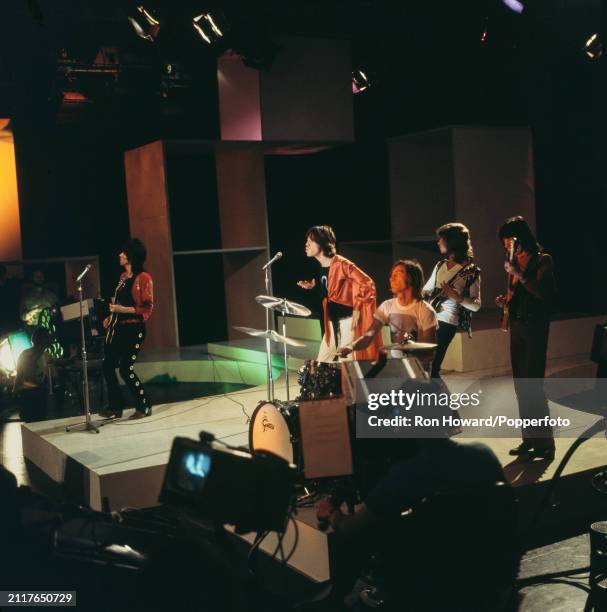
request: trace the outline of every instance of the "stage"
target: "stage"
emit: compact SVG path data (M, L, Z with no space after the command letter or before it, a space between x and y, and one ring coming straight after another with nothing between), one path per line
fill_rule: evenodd
M115 510L126 507L139 508L156 506L173 438L177 436L197 438L200 431L208 431L230 445L248 447L248 419L259 402L267 398L266 385L259 385L242 391L156 406L152 417L129 422L127 410L123 419L107 423L98 434L81 431L66 432L66 427L82 421L81 416L22 425L23 454L26 459L67 490L71 497L96 510ZM591 477L607 463L607 442L602 435L597 435L580 446L565 469L558 490L560 503L544 520L544 526L557 524L562 520L570 522L606 507L603 501L590 486ZM557 467L573 440L569 438L556 439L556 460L527 462L514 460L507 453L519 439L484 438L479 440L491 447L504 467L507 478L519 490L522 529L526 528ZM329 564L327 535L317 529L313 512L305 509L297 518L300 529L300 549L290 561L291 566L315 581L328 580ZM585 359L568 358L550 361L546 376L591 375L592 367ZM600 417L551 403L551 413L583 420L584 426L598 421ZM276 381L276 398L285 399L284 379ZM447 384L457 388L462 374L446 375ZM295 397L299 390L294 371L290 379L291 398ZM235 363L225 362L221 368L216 363L214 373L232 371ZM494 378L496 371L476 372L480 380ZM294 536L291 525L284 541L288 550ZM261 548L272 551L275 546L271 535ZM461 443L470 443L474 438L460 436ZM503 394L510 393L504 386Z

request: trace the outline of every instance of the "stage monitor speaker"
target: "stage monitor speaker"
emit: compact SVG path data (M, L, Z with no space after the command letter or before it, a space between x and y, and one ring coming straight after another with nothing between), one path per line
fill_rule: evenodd
M346 390L348 404L367 404L369 393L388 393L392 390L400 388L408 382L424 385L430 385L431 380L417 357L405 357L384 360L376 363L369 361L349 361L343 362L345 368Z

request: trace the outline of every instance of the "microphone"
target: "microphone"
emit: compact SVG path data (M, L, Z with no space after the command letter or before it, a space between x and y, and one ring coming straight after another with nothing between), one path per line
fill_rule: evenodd
M279 250L272 259L267 262L262 268L262 270L265 270L270 266L276 261L282 258L283 254Z
M93 264L88 264L76 279L76 282L80 282L82 279L88 272L91 269L92 265Z

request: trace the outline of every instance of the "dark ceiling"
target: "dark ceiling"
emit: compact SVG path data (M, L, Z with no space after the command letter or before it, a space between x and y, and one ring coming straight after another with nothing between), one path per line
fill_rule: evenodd
M124 110L138 109L140 113L180 112L189 105L188 95L200 100L211 96L215 54L198 39L191 25L192 15L220 8L230 23L234 36L251 44L278 40L285 35L340 37L351 41L354 67L363 67L371 75L372 87L356 99L357 137L384 137L449 123L501 124L533 124L561 102L575 111L579 103L588 111L584 98L590 91L601 95L605 61L591 61L583 53L583 43L591 32L600 30L600 0L528 0L522 15L512 11L501 0L381 1L252 1L194 2L190 0L150 2L146 7L154 7L164 23L155 45L137 38L126 18L134 4L117 0L5 0L0 5L0 14L6 35L2 37L0 81L5 92L9 88L15 105L41 105L61 121L86 121L91 113L66 113L57 107L64 83L57 65L62 52L65 60L90 65L101 47L116 49L120 66L120 77L89 77L83 86L97 110L92 114L98 123L100 114L110 115L114 124ZM159 98L165 63L178 64L183 86L166 94L164 103ZM132 113L123 115L131 125ZM486 30L486 40L481 42L481 35Z
M534 144L538 237L555 255L561 275L585 288L594 286L603 273L597 253L607 221L605 86L607 55L593 61L584 55L584 43L593 32L606 32L607 10L601 14L601 0L522 0L526 10L520 15L507 8L504 0L331 1L305 0L208 2L187 0L156 0L145 7L157 6L163 23L155 45L137 38L126 18L134 4L113 0L0 0L0 116L14 117L19 128L20 189L25 226L30 227L23 245L28 256L79 254L94 248L113 258L112 236L128 232L122 163L123 148L163 136L162 122L170 120L209 138L216 129L217 104L215 54L197 38L190 22L194 14L222 9L239 44L252 48L291 35L347 38L352 43L353 65L368 70L373 86L354 98L356 144L349 153L363 160L382 155L385 138L451 124L530 125ZM89 66L101 47L118 62L116 75L83 75L75 84L87 96L87 103L65 103L65 67ZM581 299L574 290L565 292L573 308L605 307L596 290ZM97 226L82 234L89 215L82 202L96 211ZM166 63L179 66L177 81L167 80ZM370 197L377 199L378 180L372 179L365 186Z

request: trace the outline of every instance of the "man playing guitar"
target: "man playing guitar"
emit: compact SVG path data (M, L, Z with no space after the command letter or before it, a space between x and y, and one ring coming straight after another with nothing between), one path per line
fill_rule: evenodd
M498 296L496 303L502 307L507 305L512 369L520 416L533 419L549 416L549 409L543 385L551 313L556 305L556 287L551 256L541 250L529 226L522 216L509 218L500 228L499 237L506 251L513 251L513 261L505 262L505 269L510 276L509 296ZM551 427L526 428L522 431L523 443L511 450L510 455L529 455L550 459L554 457L554 439Z
M134 401L136 409L130 419L138 419L151 415L152 408L142 384L134 370L135 363L146 335L145 323L149 318L154 307L153 282L151 275L142 268L146 258L146 248L139 239L130 239L119 254L119 262L124 269L115 292L113 302L110 306L110 315L104 322L106 337L104 352L103 370L108 392L108 409L99 413L103 416L118 418L122 416L124 402L116 374L117 367Z
M471 313L479 310L481 306L480 289L480 270L473 261L473 251L468 228L460 223L449 223L440 227L436 230L438 249L445 258L438 262L423 289L424 296L436 311L438 320L437 347L430 374L434 378L439 377L442 363L449 345L458 329L470 332L470 323Z

